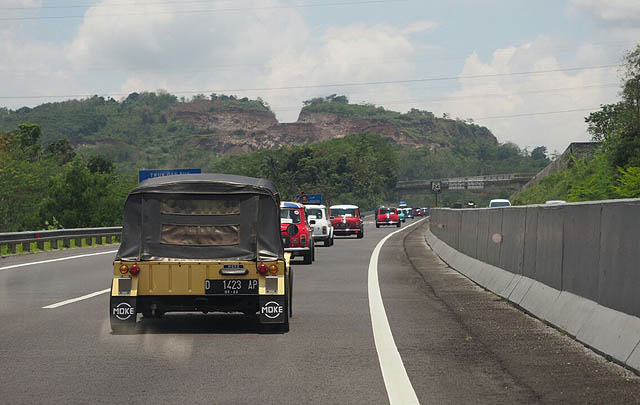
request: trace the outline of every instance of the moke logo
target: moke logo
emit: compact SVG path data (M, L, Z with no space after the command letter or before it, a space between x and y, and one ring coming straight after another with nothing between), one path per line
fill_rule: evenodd
M270 319L274 319L280 316L283 312L283 306L274 301L270 301L265 304L261 309L261 313Z
M122 321L125 321L135 314L135 310L134 309L130 304L126 302L122 302L115 307L113 309L113 315L118 319Z

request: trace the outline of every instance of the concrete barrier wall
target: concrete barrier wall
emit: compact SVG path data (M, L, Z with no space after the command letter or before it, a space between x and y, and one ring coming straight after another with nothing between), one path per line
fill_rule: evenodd
M524 276L560 291L565 291L594 301L607 307L635 316L640 316L640 199L629 199L550 206L538 205L532 206L485 209L432 209L431 214L431 229L434 235L451 247L475 259L515 274Z
M430 228L426 233L425 238L434 251L448 264L475 282L521 307L530 313L564 330L571 336L614 360L631 368L640 374L640 199L567 204L559 206L535 206L466 210L432 209Z

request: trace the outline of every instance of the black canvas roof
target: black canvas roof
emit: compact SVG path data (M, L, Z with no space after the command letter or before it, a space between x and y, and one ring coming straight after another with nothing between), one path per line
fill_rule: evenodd
M273 183L265 179L233 175L204 173L205 174L188 174L165 176L147 179L134 188L130 194L155 192L170 193L174 192L179 193L196 193L201 192L210 193L245 192L277 194L277 190Z
M280 200L276 187L267 180L248 177L220 174L184 174L148 179L138 185L129 195L125 203L122 239L116 260L182 260L186 259L205 260L275 260L284 258L280 230Z

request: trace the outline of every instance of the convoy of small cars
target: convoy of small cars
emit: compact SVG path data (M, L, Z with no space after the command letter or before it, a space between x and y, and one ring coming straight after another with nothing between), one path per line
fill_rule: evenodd
M315 244L322 242L325 247L333 246L335 236L355 236L359 239L364 237L364 217L357 205L323 205L281 201L275 186L267 180L247 177L217 174L183 174L148 179L140 183L128 196L125 204L121 243L113 265L110 302L110 324L114 333L128 333L136 328L138 315L148 318L161 318L166 312L239 312L255 316L260 327L283 332L289 331L289 319L292 315L293 272L291 267L292 257L302 257L305 264L311 264L315 259ZM424 209L406 207L404 202L404 208L381 206L374 213L375 226L401 226L408 216L423 215Z

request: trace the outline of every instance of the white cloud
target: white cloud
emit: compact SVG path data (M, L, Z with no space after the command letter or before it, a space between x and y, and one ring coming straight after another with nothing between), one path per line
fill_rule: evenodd
M634 0L570 0L568 10L573 15L586 15L596 22L600 28L603 37L609 40L622 41L637 41L640 36L640 1Z
M617 83L616 69L591 69L574 72L555 72L542 74L518 75L468 80L459 80L460 89L448 95L451 100L441 102L437 107L437 111L450 113L453 117L474 118L478 124L488 126L501 142L511 141L523 147L547 146L551 150L563 151L570 142L589 140L584 119L588 112L581 112L506 118L476 120L480 118L551 112L597 107L601 104L615 101L617 88L602 86ZM468 57L461 72L461 76L501 74L545 70L556 70L567 66L559 63L557 58L549 51L549 38L541 38L521 46L495 50L489 61L484 61L474 53ZM605 57L597 48L587 45L580 48L570 66L596 66Z
M628 22L637 23L640 19L640 2L635 0L570 0L569 4L572 11L583 12L589 13L595 18L604 22L612 23L613 22Z
M278 87L296 84L318 84L355 83L392 80L396 78L414 77L415 73L415 65L408 59L414 52L414 47L402 30L386 25L370 26L356 24L342 28L330 29L324 37L315 45L282 53L273 58L271 62L271 70L266 79L269 87ZM323 89L303 89L293 92L274 92L266 97L276 109L280 106L300 105L303 100L316 96L334 93L348 94L355 89L359 97L351 97L353 101L393 97L401 94L406 96L406 90L401 86L388 85L386 86L329 88ZM296 120L297 112L291 111L278 114L286 121Z

